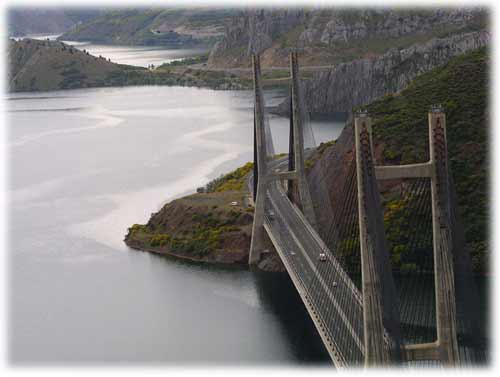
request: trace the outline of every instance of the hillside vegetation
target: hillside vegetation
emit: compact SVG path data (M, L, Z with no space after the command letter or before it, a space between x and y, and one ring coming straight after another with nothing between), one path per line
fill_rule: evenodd
M8 57L9 61L9 87L11 91L26 91L49 90L77 88L83 87L104 86L109 76L115 72L123 70L126 66L120 66L105 59L93 56L60 42L24 39L20 41L9 41Z
M490 57L487 49L483 48L451 59L446 65L419 76L404 90L397 94L388 95L365 106L373 121L375 152L378 164L385 165L409 164L428 160L428 112L431 105L441 104L446 114L446 120L449 160L458 203L458 212L464 226L465 239L472 258L474 272L483 274L488 272L489 254L489 205L488 190L490 163L488 157L489 114L488 105ZM408 227L409 221L405 213L406 205L403 192L408 181L396 180L379 183L385 210L384 217L386 232L394 268L402 268L414 256L405 254L407 242L414 234L415 230ZM328 166L326 180L329 187L338 187L333 182L343 181L347 170L341 168L353 163L352 145L354 136L351 124L346 126L337 141L331 145L323 144L307 162L313 199L320 197L321 192L315 189L322 176L321 167ZM324 219L328 219L329 210L319 206L317 215ZM338 197L335 191L330 191L330 201L334 206ZM326 226L324 231L328 231L329 222L325 220Z
M375 142L383 145L383 164L405 164L425 161L428 157L428 128L427 111L432 104L441 104L446 111L448 148L451 169L455 188L457 192L460 214L465 227L465 237L473 257L474 268L476 272L487 272L489 227L488 173L490 168L488 156L489 115L488 104L489 54L485 48L453 59L445 66L420 76L410 84L408 88L397 95L387 96L366 107L374 120L373 129Z
M246 165L216 179L207 184L206 192L194 194L178 199L166 204L159 212L152 214L147 224L135 224L130 227L125 238L125 243L129 246L136 249L175 256L186 259L215 263L235 264L247 264L250 243L251 229L253 218L253 208L248 206L248 191L244 183L253 166L251 162Z

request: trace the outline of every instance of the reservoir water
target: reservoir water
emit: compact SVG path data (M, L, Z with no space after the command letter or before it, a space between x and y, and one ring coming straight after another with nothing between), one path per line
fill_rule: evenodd
M132 87L123 88L87 89L34 94L22 93L8 95L8 182L9 360L16 364L113 363L120 362L191 365L195 363L252 364L329 363L329 359L299 298L286 275L258 273L240 269L190 264L128 249L122 241L129 225L144 222L167 201L191 192L211 179L252 159L253 100L251 91L230 92L178 87ZM277 152L287 150L288 119L270 116ZM317 142L337 138L343 123L324 120L313 124ZM276 105L282 98L281 92L267 92L267 105Z
M159 46L128 46L106 45L95 44L88 42L63 41L66 43L73 46L78 49L87 51L92 55L97 56L101 55L110 59L115 63L131 65L135 66L148 67L151 63L156 67L164 63L168 63L190 57L198 56L208 52L206 49L169 49Z

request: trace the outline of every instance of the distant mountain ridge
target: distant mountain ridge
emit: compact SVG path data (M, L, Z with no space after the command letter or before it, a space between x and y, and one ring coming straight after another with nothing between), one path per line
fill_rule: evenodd
M217 8L193 8L134 8L104 11L100 16L78 25L61 36L60 40L88 41L96 43L130 45L151 45L174 46L212 45L223 36L225 22L231 17L236 14L236 10Z
M8 20L8 32L9 36L14 37L36 34L59 34L67 31L80 23L86 22L96 17L102 12L101 10L84 8L67 8L69 9L51 7L37 8L16 8L9 9L7 16Z

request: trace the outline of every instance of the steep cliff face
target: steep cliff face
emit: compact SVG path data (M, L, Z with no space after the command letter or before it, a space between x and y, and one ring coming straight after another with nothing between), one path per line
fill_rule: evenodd
M305 10L262 10L250 10L242 13L238 16L231 19L229 23L225 25L225 34L223 40L216 43L210 54L209 61L209 65L215 67L236 67L248 64L247 60L251 53L263 51L270 47L280 37L304 22L307 16Z
M418 44L402 50L392 49L380 57L368 59L360 59L347 63L338 64L335 68L315 73L312 78L304 82L304 96L309 112L316 113L350 112L355 107L366 104L389 93L396 93L404 89L417 76L443 65L455 56L486 46L489 42L491 37L488 31L482 31L456 35L446 38L432 40L424 44ZM278 107L278 112L286 114L288 109L286 100Z
M448 8L427 10L394 10L374 9L364 10L328 9L254 10L243 12L239 17L235 17L225 26L225 38L215 45L210 55L209 64L214 67L236 67L249 65L249 57L252 52L260 52L263 64L278 66L286 66L289 49L301 48L303 52L303 59L309 64L330 64L348 60L381 54L391 47L406 47L417 42L424 42L434 37L460 32L482 29L486 22L486 14L483 10L467 8L453 9Z

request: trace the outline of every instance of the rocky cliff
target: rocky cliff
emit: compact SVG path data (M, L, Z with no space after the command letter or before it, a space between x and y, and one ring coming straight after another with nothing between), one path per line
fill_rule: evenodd
M303 60L310 64L329 64L381 54L391 47L406 47L417 42L424 42L435 37L444 36L454 33L483 29L487 20L486 12L480 9L462 8L431 9L427 10L393 9L303 9L297 8L288 10L280 9L271 9L251 10L243 12L237 17L233 17L226 25L224 39L215 45L210 55L209 64L214 67L229 67L248 66L251 52L260 52L263 65L286 66L288 53L292 49L300 48L303 52Z
M396 93L406 88L413 79L421 74L443 65L455 56L488 45L491 37L488 31L480 31L455 35L447 38L437 38L423 44L417 44L403 50L392 49L380 57L355 60L351 62L339 64L332 69L317 72L308 80L304 82L304 97L306 101L308 110L312 113L322 113L349 112L354 107L367 104L389 93ZM278 107L278 112L286 114L288 109L286 100Z

